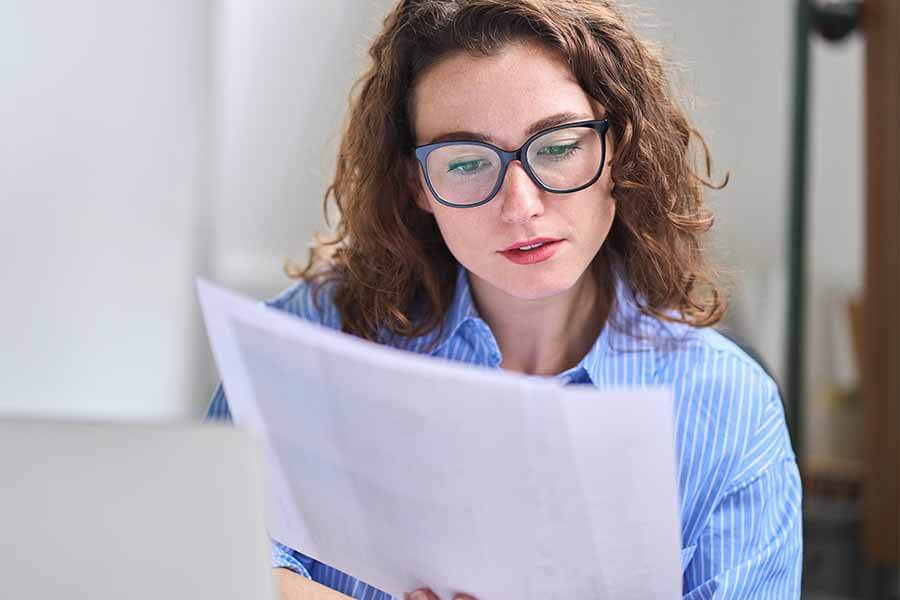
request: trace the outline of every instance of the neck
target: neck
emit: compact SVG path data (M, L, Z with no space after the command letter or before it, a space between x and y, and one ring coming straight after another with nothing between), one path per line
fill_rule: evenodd
M588 353L605 323L608 311L607 302L590 268L571 289L552 297L530 300L514 298L470 274L470 282L474 301L481 315L494 333L502 354L502 369L536 375L554 375L573 367Z

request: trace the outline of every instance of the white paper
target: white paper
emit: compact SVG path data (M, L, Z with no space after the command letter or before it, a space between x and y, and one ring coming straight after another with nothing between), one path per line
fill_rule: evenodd
M677 598L681 597L680 532L672 430L672 392L661 389L601 392L589 386L563 387L551 379L528 377L455 363L380 346L315 325L200 281L198 287L208 332L236 424L261 434L266 454L266 523L273 538L398 597L420 587L430 587L444 599L465 591L481 600Z

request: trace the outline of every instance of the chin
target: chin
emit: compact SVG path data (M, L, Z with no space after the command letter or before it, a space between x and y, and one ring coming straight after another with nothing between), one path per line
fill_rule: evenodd
M522 300L537 300L560 295L570 290L577 282L580 274L568 273L543 273L538 269L528 268L533 271L525 271L517 275L504 277L501 285L496 286L509 295Z

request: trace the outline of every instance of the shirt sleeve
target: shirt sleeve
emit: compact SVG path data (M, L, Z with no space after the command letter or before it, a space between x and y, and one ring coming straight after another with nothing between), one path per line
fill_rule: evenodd
M273 539L272 540L272 564L273 568L286 568L308 579L312 579L310 571L313 570L315 561L311 558L301 554Z
M795 457L791 451L777 390L763 425L749 441L758 448L769 446L782 448L773 459L759 462L760 453L748 453L754 462L742 466L743 476L726 491L710 514L697 539L693 557L684 573L685 600L737 598L800 599L802 559L802 488Z
M223 422L232 423L232 418L222 384L219 384L213 395L206 412L204 422Z

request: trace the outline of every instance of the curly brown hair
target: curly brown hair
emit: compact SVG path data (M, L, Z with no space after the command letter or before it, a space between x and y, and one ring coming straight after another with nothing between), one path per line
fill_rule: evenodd
M586 93L606 108L616 151L611 163L617 212L609 235L591 265L608 298L612 297L611 275L614 265L620 270L643 314L700 327L718 323L725 309L716 271L704 255L700 237L712 226L713 216L703 203L703 187L725 187L728 175L720 185L712 184L710 154L702 137L691 125L675 98L660 54L634 34L614 0L401 0L386 17L370 48L371 64L351 91L349 117L342 139L334 178L325 194L326 224L331 201L340 215L333 238L316 240L306 268L288 267L288 274L313 283L317 304L325 283L332 283L333 298L344 331L376 342L383 334L411 338L441 329L454 292L458 264L444 243L433 217L415 203L416 168L411 150L414 140L409 98L420 76L439 60L459 51L489 55L512 41L535 40L561 53ZM706 175L699 173L697 157L702 157Z

